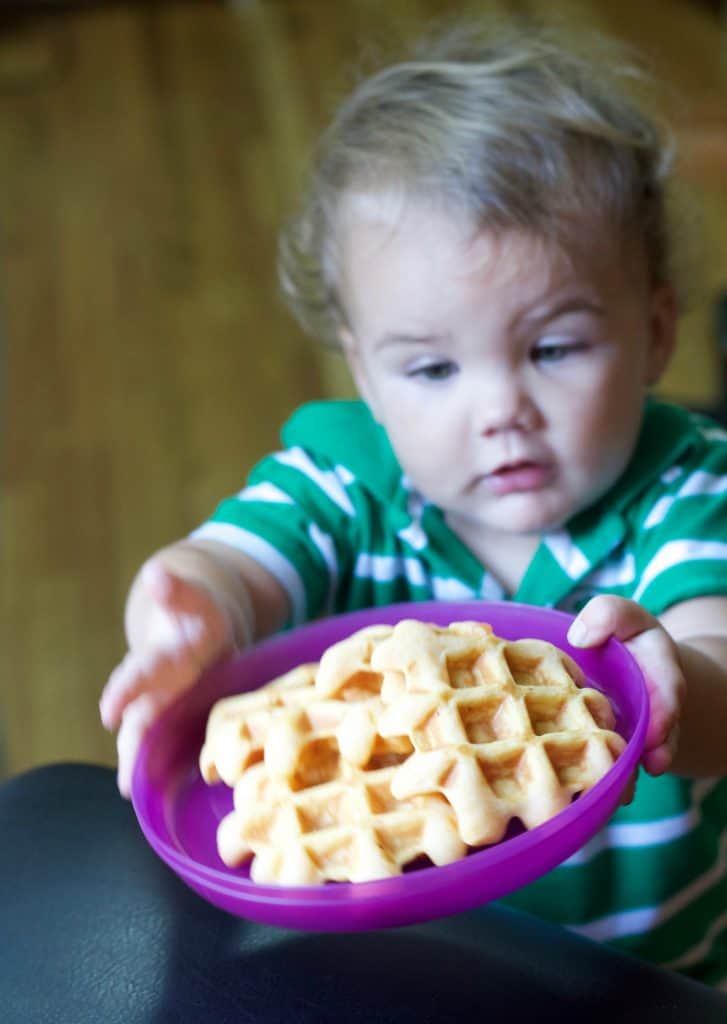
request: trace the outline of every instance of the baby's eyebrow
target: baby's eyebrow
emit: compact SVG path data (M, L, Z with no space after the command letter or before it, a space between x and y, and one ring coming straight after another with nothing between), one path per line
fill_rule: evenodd
M390 345L400 344L409 345L431 345L445 341L445 335L429 334L419 334L392 332L385 334L375 342L374 348L377 350Z
M536 322L542 322L555 319L566 314L586 312L599 316L605 316L605 309L601 303L584 296L569 297L551 304L542 304L534 309L523 313L519 318L529 323Z

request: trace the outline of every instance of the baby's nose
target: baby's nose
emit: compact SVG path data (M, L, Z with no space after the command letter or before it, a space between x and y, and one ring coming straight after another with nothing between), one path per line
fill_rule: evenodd
M515 377L502 374L489 381L487 387L479 393L475 407L476 430L486 436L505 430L528 428L533 418L533 403L527 392Z

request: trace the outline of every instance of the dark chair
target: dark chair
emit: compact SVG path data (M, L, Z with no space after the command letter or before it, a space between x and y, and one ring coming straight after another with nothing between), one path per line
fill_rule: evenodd
M0 876L4 880L0 913L0 1017L4 1024L188 1024L239 1022L398 1024L459 1021L472 1018L496 1022L619 1024L726 1024L727 997L678 975L658 969L534 919L496 906L421 926L357 934L290 933L234 918L212 907L183 885L146 845L131 807L117 795L111 770L77 763L42 767L0 785Z

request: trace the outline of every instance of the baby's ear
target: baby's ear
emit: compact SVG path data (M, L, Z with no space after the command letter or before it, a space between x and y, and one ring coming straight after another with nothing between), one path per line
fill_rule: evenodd
M351 330L347 327L340 327L338 330L338 341L347 359L349 359L349 354L355 347L355 340Z
M338 334L338 338L341 349L358 391L362 392L360 379L362 375L359 356L355 339L349 328L340 328Z
M678 302L675 289L671 282L654 287L652 294L649 321L649 346L646 365L646 385L656 384L668 365L673 354L676 342L679 313Z
M347 328L341 328L338 335L342 350L357 390L362 398L369 408L375 420L380 421L372 390L369 386L360 355L360 349L352 332Z

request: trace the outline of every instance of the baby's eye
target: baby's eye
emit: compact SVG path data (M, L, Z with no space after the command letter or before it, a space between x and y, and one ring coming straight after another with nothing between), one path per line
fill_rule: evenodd
M450 361L437 361L413 367L407 371L407 376L414 378L422 378L429 381L433 381L437 382L446 380L452 376L457 372L457 365Z
M588 346L585 341L567 341L545 341L534 348L531 354L531 360L536 363L554 363L563 361L569 357L580 353L586 350Z

